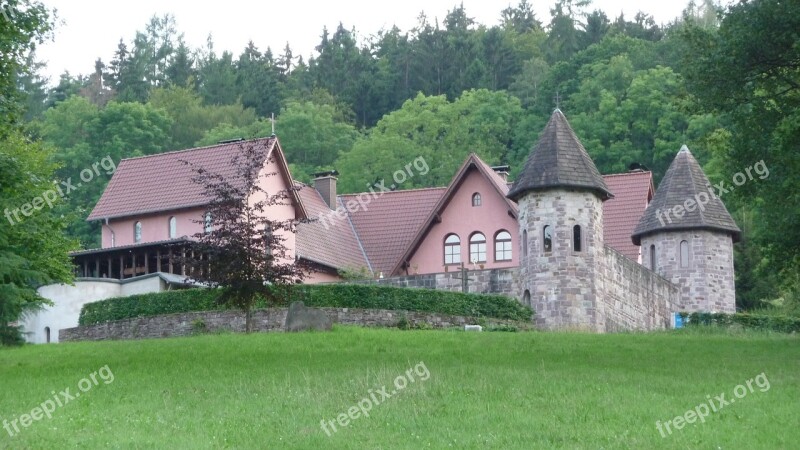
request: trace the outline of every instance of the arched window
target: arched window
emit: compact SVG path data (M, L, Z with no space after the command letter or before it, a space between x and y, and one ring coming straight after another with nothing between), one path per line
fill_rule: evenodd
M578 252L582 251L582 243L581 228L578 224L573 227L573 251Z
M552 227L546 224L543 229L543 251L546 253L552 252Z
M134 225L134 239L135 243L137 243L141 242L142 234L142 227L141 222L136 221Z
M110 235L111 239L111 246L112 248L115 247L116 242L115 239L115 234L112 230Z
M495 261L508 261L512 260L512 241L510 233L504 230L502 230L496 234L495 239Z
M470 238L470 263L477 263L486 262L486 238L482 233L478 232L473 234Z
M684 240L680 242L680 259L682 268L689 268L689 248L688 241Z
M528 255L528 239L527 230L523 230L522 239L522 249L523 257L527 257Z
M173 215L169 220L168 224L169 234L169 239L173 239L177 237L177 220Z
M656 271L656 254L655 245L651 243L650 250L650 266L651 270Z
M444 247L444 256L445 264L461 264L461 259L460 238L455 234L451 234L446 237Z
M481 206L481 197L480 193L477 193L477 192L472 195L472 205L473 207L477 207Z
M212 216L210 212L206 212L205 214L204 221L204 232L207 234L212 232L213 226Z
M45 331L46 344L51 342L51 332L50 327L45 327L44 331Z
M531 300L531 296L530 291L526 289L524 292L523 299L523 305L530 307L532 307Z

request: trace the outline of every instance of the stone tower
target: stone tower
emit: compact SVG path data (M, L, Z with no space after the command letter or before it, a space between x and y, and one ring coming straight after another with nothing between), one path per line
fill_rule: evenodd
M612 196L602 177L561 111L556 109L527 160L523 170L507 195L519 204L519 212L521 297L534 309L536 322L539 327L549 329L581 329L600 332L605 328L602 312L596 310L604 255L603 228L603 201Z
M633 242L641 247L643 265L669 280L681 288L681 304L677 306L683 311L722 312L735 313L735 298L733 252L732 244L740 239L741 232L720 199L716 196L710 182L688 148L684 144L670 166L632 236Z

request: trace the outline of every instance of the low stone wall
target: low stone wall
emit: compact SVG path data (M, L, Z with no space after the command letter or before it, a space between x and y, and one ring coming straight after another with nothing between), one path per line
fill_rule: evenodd
M157 338L187 336L203 331L208 332L226 331L245 332L245 315L240 311L226 310L182 313L122 320L100 324L63 329L59 331L59 342ZM410 311L342 308L319 308L329 316L334 323L372 327L395 327L401 317L405 317L411 327L424 323L436 328L462 327L467 324L477 324L476 318ZM288 308L271 308L254 311L252 319L254 332L284 331ZM485 323L493 325L506 325L525 329L526 325L509 320L487 319ZM203 330L196 329L199 323L205 324Z
M470 293L491 294L503 295L514 298L518 298L520 294L519 273L519 267L514 268L473 270L468 271L468 287ZM462 284L460 271L418 275L413 275L372 280L355 281L355 283L366 284L375 284L402 287L424 288L457 292L462 292Z
M680 289L661 276L626 257L609 246L605 246L605 265L599 275L599 289L601 293L598 297L598 331L613 332L627 330L652 330L670 328L672 314L680 303Z

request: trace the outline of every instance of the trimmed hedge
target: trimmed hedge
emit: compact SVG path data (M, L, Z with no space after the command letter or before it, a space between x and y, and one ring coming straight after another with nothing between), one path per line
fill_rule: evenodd
M307 306L373 309L404 310L429 312L453 315L529 321L533 313L531 309L508 297L498 295L472 294L417 288L402 288L385 286L354 284L331 284L327 285L300 285L292 288L292 300L302 300Z
M800 332L800 318L777 315L760 315L745 313L725 314L727 313L680 313L684 319L688 318L688 326L705 326L714 325L724 327L728 327L737 324L745 328L761 330L766 330L785 333Z
M533 313L529 308L508 297L496 295L470 294L424 289L352 284L334 284L330 285L293 285L289 295L281 294L283 305L298 300L303 301L307 306L418 311L454 315L528 321ZM125 319L176 313L225 309L216 301L221 291L209 289L189 289L114 298L86 304L82 308L79 319L79 325L89 325ZM262 301L256 306L263 307L267 305Z

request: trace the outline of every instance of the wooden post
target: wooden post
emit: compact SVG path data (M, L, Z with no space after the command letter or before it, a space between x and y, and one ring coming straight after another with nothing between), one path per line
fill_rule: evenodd
M132 260L132 277L135 277L137 273L137 266L136 255L135 251L133 251L131 252Z
M119 279L121 280L124 279L124 254L120 254L119 260L120 262L120 275Z
M185 261L186 253L185 248L182 248L181 251L182 258L181 261L181 274L182 276L186 276L186 272Z
M87 260L84 260L83 263L83 277L87 277L88 275L88 264Z
M157 249L157 253L156 270L157 272L161 272L161 256L160 249Z
M168 271L171 275L172 274L174 269L173 266L173 258L172 247L169 247L168 256Z
M101 277L100 270L100 258L98 257L95 261L95 269L96 277L99 278Z
M145 274L149 274L149 256L147 252L145 251L144 255L144 259L145 265L144 263L145 269Z

